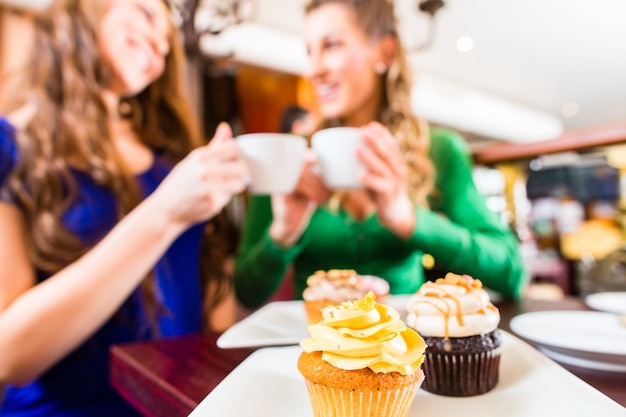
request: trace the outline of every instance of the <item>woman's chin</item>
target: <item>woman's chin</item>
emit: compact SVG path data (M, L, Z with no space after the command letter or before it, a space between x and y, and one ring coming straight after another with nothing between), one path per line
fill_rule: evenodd
M344 113L344 111L341 107L334 104L332 105L320 106L320 111L322 115L325 119L337 119L342 117Z
M143 91L145 90L148 85L147 83L135 83L137 84L127 85L121 92L120 90L120 95L123 97L132 97L137 95Z
M119 78L112 84L111 90L113 91L121 97L131 97L136 95L143 91L150 84L150 80L145 77L140 77L136 76L134 77Z

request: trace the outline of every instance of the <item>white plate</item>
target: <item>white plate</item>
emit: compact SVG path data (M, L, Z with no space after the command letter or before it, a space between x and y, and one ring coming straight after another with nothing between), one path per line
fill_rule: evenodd
M599 416L626 417L626 411L622 406L573 375L526 343L503 331L503 345L499 383L491 392L475 397L456 398L434 395L420 389L417 394L408 417L435 417L486 416L497 414L512 417L548 417L559 416L578 417ZM301 351L299 346L260 349L247 358L212 391L188 417L205 417L217 415L221 417L311 417L312 413L304 381L297 369L297 359Z
M574 356L547 348L544 346L538 346L539 350L556 361L566 365L570 365L578 367L592 369L605 372L626 373L626 364L622 364L592 360L584 357Z
M510 327L517 334L533 342L547 347L552 350L556 349L571 356L579 356L590 360L626 364L626 327L620 325L618 316L610 313L591 311L546 311L527 313L516 316L510 321Z
M306 313L301 301L279 301L269 303L226 330L217 340L217 346L221 348L255 347L264 346L273 346L297 344L302 340L308 337Z
M230 348L291 345L297 344L302 340L308 338L307 321L306 315L302 301L280 301L269 303L234 325L224 332L217 340L217 346L221 348ZM389 296L386 303L396 309L403 316L406 311L405 305L409 296L405 295Z
M621 314L626 314L626 292L601 292L599 293L591 294L585 298L585 303L590 307L597 310Z

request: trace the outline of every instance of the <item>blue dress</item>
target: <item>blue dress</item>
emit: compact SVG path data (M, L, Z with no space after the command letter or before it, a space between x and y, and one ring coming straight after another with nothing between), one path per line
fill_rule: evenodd
M36 380L28 385L19 387L7 386L4 401L0 406L0 417L35 416L91 416L139 416L111 387L108 380L109 363L109 347L114 344L154 338L141 308L139 292L135 291L126 301L117 313L84 343ZM191 228L177 239L156 265L155 272L157 297L167 312L158 321L160 336L169 337L200 331L202 321L201 294L199 276L199 251L204 225L200 224ZM115 198L109 190L97 184L86 174L77 170L73 172L76 178L79 192L76 200L63 217L63 222L84 244L91 246L105 236L116 224ZM0 198L3 184L19 157L14 138L14 128L0 117ZM149 170L136 176L145 197L154 191L171 169L171 164L155 155L154 162ZM63 323L45 322L41 326L63 326ZM39 270L37 277L40 282L48 276Z

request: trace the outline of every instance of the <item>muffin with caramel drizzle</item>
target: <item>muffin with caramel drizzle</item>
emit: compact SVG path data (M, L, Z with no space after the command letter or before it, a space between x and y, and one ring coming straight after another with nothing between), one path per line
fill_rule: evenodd
M307 287L303 292L304 306L306 311L308 322L311 324L318 323L322 318L322 309L329 305L337 306L346 301L361 299L371 290L380 302L384 301L389 293L389 284L382 278L370 275L361 275L352 269L331 269L327 271L319 270L307 278Z
M470 396L482 394L491 390L497 385L499 374L501 335L498 329L500 318L499 311L490 301L489 295L482 287L482 282L467 275L460 276L449 272L445 278L440 278L433 282L426 282L407 302L406 324L420 333L428 346L424 363L425 381L422 387L431 393L450 396Z

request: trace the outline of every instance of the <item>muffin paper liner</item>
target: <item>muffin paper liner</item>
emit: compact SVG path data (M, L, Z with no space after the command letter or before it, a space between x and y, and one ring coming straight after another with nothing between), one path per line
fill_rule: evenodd
M393 390L361 391L339 389L315 383L305 379L306 384L310 399L314 417L406 417L417 391L424 380L423 374L418 382L405 387Z
M497 385L499 376L500 347L492 350L484 352L464 354L456 354L433 352L427 351L423 366L425 377L423 385L424 390L435 394L458 397L479 395L490 391Z

